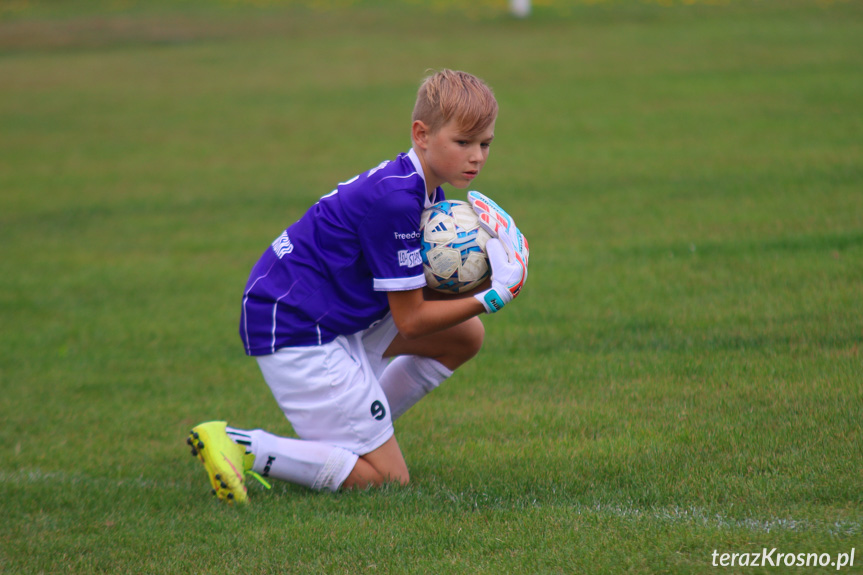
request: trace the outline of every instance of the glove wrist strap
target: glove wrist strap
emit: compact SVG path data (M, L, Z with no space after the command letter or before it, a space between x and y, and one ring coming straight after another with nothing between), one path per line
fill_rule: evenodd
M507 299L499 293L496 288L493 287L473 296L484 306L486 313L494 313L502 309L511 298Z

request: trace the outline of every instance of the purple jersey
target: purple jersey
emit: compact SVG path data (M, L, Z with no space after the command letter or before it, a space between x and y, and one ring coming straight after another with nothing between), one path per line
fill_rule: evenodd
M428 199L420 160L412 150L338 185L334 191L322 198L273 242L252 269L243 297L240 333L247 355L268 355L283 347L317 345L365 329L389 313L387 291L420 289L426 285L420 254L420 219L423 210L434 202ZM442 190L437 188L435 202L444 198Z

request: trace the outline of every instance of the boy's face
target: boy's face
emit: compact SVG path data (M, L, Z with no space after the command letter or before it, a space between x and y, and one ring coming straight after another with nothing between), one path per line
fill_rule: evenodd
M491 143L494 137L494 122L478 134L472 135L466 134L452 121L442 126L436 133L429 133L422 122L414 122L414 143L421 148L427 186L430 191L447 182L456 188L467 188L477 176L487 160Z

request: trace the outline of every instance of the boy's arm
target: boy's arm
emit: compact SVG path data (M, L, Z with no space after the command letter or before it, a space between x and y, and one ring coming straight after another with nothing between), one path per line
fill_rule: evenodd
M449 328L485 312L484 306L474 297L448 297L444 299L426 299L423 293L424 289L419 289L404 291L391 291L387 294L392 315L395 323L401 335L406 339L410 339L427 335Z

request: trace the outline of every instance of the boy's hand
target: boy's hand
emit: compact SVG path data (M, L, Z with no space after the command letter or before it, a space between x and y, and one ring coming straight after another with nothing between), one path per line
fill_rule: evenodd
M489 198L478 192L470 191L467 197L479 217L481 225L494 237L485 245L492 271L492 288L473 296L484 305L486 313L495 313L517 296L527 277L528 270L529 248L527 240L516 226L511 216Z

